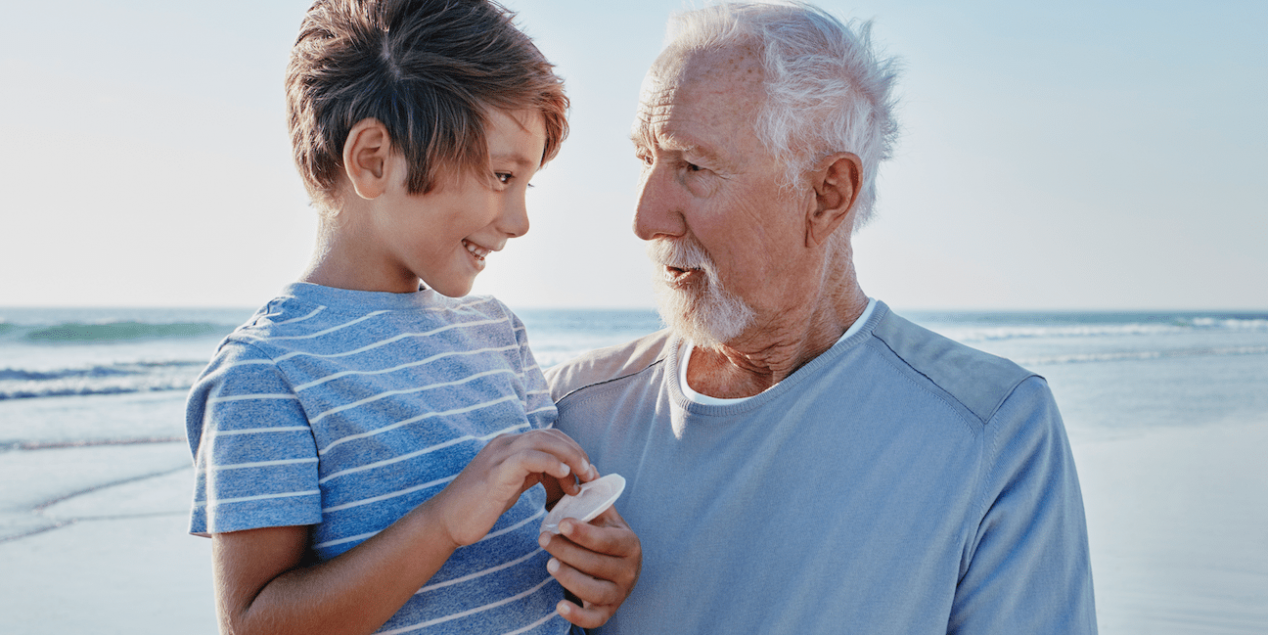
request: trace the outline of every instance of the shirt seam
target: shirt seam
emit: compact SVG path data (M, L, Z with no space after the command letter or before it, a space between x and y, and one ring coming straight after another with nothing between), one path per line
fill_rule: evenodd
M608 384L624 380L636 376L653 369L657 366L665 362L666 357L659 357L645 367L629 373L583 385L576 388L566 393L555 401L557 407L563 407L565 401L582 392ZM587 403L593 397L585 396L580 396L579 404Z
M939 401L965 426L972 435L979 436L983 434L985 426L985 422L978 421L981 425L975 428L960 409L973 413L967 406L957 399L948 399L949 393L925 374L916 369L908 363L882 339L873 336L872 341L879 341L891 355L880 355L879 357L899 371L899 375L923 392ZM900 372L905 369L916 373L940 390L935 391L917 381L906 373ZM892 358L897 358L902 361L901 365ZM956 408L952 401L961 407ZM974 413L974 419L978 418Z
M996 421L999 411L1016 392L1021 385L1031 378L1043 379L1036 374L1027 376L1012 387L1001 401L986 424L989 431L989 445L983 449L989 453L982 465L975 488L974 514L966 519L966 545L976 542L981 525L994 501L988 495L986 484L993 481L999 468L1001 434L1003 426ZM961 581L968 570L967 566L957 581Z

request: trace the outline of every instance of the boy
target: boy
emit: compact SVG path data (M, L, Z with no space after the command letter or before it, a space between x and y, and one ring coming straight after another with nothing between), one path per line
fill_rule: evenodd
M287 73L289 123L297 164L321 217L315 257L300 279L227 338L189 396L187 427L198 474L190 532L213 537L213 564L221 629L238 633L559 633L602 624L630 592L640 563L637 538L613 510L588 525L566 520L559 537L537 534L545 503L598 476L580 446L551 427L556 412L519 320L494 298L464 297L490 254L528 230L524 191L539 165L553 157L566 133L566 97L550 66L502 8L485 0L319 0L307 13ZM566 587L579 603L563 599Z

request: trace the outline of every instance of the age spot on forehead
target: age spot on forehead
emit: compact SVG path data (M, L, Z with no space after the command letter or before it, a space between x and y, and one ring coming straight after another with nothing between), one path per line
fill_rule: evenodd
M748 46L731 46L723 49L704 49L690 53L685 61L684 75L688 78L693 77L730 75L733 79L741 79L747 83L760 81L764 74L757 51Z

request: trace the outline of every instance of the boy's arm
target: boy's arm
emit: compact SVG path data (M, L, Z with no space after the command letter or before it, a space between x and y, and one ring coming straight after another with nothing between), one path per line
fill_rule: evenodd
M213 539L213 569L216 583L218 612L223 630L238 635L257 633L332 633L369 634L381 626L434 575L458 547L479 541L525 490L542 481L556 481L563 489L576 493L573 473L588 481L597 475L578 445L556 430L536 430L494 438L445 489L381 532L332 560L305 567L308 539L307 527L279 527L214 534Z
M585 628L594 628L605 624L629 595L636 583L641 569L641 542L613 506L588 523L565 518L560 524L561 535L543 533L540 537L541 546L555 557L547 565L548 570L572 596L581 601L580 605L568 600L561 601L558 607L560 614L572 623Z
M456 548L453 543L427 538L441 533L423 504L392 526L339 557L311 566L303 566L308 546L308 527L272 527L213 535L212 552L218 614L223 632L232 634L310 632L351 633L372 633L390 618L444 564Z

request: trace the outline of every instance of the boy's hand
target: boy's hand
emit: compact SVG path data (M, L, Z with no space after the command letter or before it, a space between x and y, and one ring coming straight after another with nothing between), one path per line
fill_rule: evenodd
M574 475L583 482L593 480L597 475L586 454L574 440L558 430L546 429L503 435L492 439L448 486L428 502L443 524L455 546L470 545L484 537L502 514L512 506L526 490L539 483L548 483L551 489L558 488L566 493L575 494L580 490L574 481Z
M543 548L555 557L546 566L563 587L582 602L581 607L569 600L561 601L557 607L560 614L571 623L584 628L595 628L607 622L632 591L641 571L641 544L638 538L613 506L588 523L566 518L560 524L561 535L542 533L539 540Z

